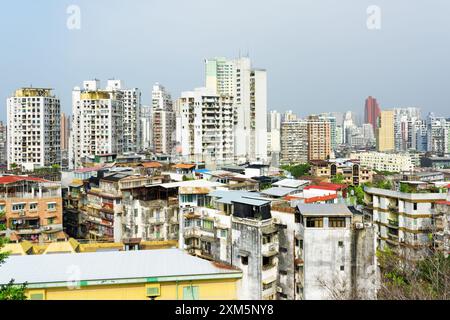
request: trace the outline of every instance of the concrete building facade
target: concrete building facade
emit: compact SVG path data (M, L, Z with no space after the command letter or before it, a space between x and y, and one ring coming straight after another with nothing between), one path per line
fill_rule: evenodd
M13 165L17 166L26 170L34 170L35 167L44 167L61 163L60 140L60 100L51 93L51 89L41 88L22 88L15 91L14 95L7 99L7 144L8 170Z

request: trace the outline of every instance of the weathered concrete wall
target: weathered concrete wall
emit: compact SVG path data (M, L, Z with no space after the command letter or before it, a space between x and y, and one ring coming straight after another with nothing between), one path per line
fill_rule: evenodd
M295 218L293 213L289 213L274 211L272 209L271 213L273 218L277 219L279 221L277 225L278 227L279 255L278 253L278 269L277 284L281 289L282 292L277 293L277 299L282 300L292 300L295 298L294 275L295 277L294 256L295 244L294 240L295 224Z
M325 228L328 222L326 221L323 228L304 228L304 298L307 300L324 300L333 298L330 294L330 290L345 291L350 289L351 281L351 246L352 240L350 228L335 228L331 229ZM338 245L341 240L342 245Z
M376 258L376 226L370 223L366 223L363 229L354 229L353 233L352 258L352 289L357 298L364 299L376 299L376 291L378 280L378 276Z
M243 272L243 276L240 284L241 286L238 291L239 295L238 299L258 300L262 299L262 261L261 248L262 242L259 228L236 222L232 222L232 246L231 251L232 261L232 265L240 268ZM241 262L241 256L240 252L248 254L248 264L244 266Z

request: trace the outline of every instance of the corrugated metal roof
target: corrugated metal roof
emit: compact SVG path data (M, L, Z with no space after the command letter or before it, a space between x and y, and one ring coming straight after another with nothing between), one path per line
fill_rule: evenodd
M13 277L16 283L26 283L30 284L73 281L72 273L76 271L80 278L75 280L104 280L176 276L201 275L210 275L241 272L237 270L231 270L215 266L211 262L188 254L178 249L156 249L152 250L124 251L77 253L67 253L44 255L10 256L1 267L0 278L0 284L7 284Z
M245 191L237 190L216 190L208 194L209 196L219 198L217 202L228 204L230 204L233 202L242 203L252 205L260 206L269 203L270 201L269 199L261 197L260 193L254 192Z
M278 187L273 187L262 191L260 193L271 196L282 197L296 191L292 188Z
M306 215L329 216L352 216L352 213L345 204L298 204L297 207L302 215Z

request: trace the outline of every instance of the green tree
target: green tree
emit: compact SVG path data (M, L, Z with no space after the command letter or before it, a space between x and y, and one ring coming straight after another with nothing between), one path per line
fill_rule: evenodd
M382 251L378 251L377 255L380 266L381 276L381 286L378 292L378 298L392 300L424 300L429 299L446 300L450 299L450 257L445 257L443 253L430 250L426 256L418 260L413 260L389 249Z
M293 177L298 178L305 175L309 174L310 166L308 163L303 163L305 164L289 165L285 165L281 166L281 169L285 170L289 172L290 172Z
M4 285L0 285L0 300L25 300L26 298L25 292L26 286L26 284L19 285L15 285L13 278L9 283ZM8 252L0 252L0 268L3 263L4 263L8 256ZM0 249L4 246L5 240L0 238Z
M341 184L345 182L343 174L340 173L338 174L334 177L331 180L332 183Z

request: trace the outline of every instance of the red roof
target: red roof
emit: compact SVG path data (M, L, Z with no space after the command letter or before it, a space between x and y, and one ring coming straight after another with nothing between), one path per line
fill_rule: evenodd
M49 182L51 181L40 178L27 176L3 176L1 177L0 178L0 184L8 184L17 182L22 181L26 181L45 182Z
M304 190L314 189L331 190L336 191L341 190L346 188L346 185L344 184L336 184L324 182L322 182L318 184L320 185L311 185L304 188Z
M143 167L148 168L157 168L162 167L162 164L158 162L143 162L142 165Z
M309 198L305 198L305 203L313 203L323 201L333 200L337 198L337 195L335 194L329 194L331 195L318 196Z
M437 204L449 205L450 207L450 201L442 200L438 201L436 201L436 205Z
M195 167L195 164L184 164L180 163L180 164L173 165L172 168L183 169L190 169Z

